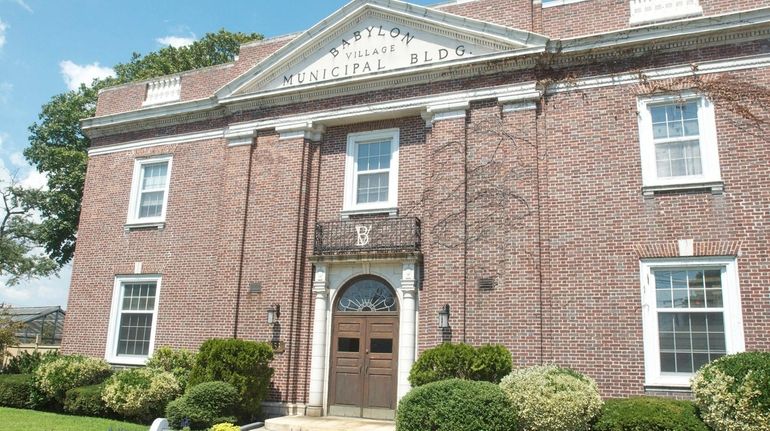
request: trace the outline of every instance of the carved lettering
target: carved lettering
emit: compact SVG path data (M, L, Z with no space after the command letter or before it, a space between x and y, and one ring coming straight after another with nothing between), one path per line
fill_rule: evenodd
M336 48L332 48L330 51L330 53L334 56L332 57L336 57L339 53L339 52Z
M414 38L415 37L408 32L406 33L405 33L401 40L404 41L405 41L405 45L408 45Z
M456 55L459 57L465 56L464 55L466 51L464 45L458 45L456 49Z
M397 38L399 36L401 32L399 28L397 27L393 27L390 32L390 36L393 38Z
M419 60L419 58L417 54L411 54L411 57L410 64L416 64Z
M374 26L370 26L372 27L369 27L365 29L368 33L368 37L371 37L372 36L372 32L374 28Z
M447 49L442 48L440 49L439 50L439 60L442 60L448 57L449 53Z
M357 41L361 39L362 37L359 31L354 31L353 33L355 41Z
M293 80L293 74L291 75L287 76L289 77L284 76L284 86L287 85L291 85Z

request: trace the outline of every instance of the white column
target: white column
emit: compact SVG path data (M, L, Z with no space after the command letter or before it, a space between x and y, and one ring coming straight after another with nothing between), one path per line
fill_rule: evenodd
M326 265L316 263L313 284L313 291L315 294L315 304L311 354L311 366L310 381L308 403L306 414L309 416L323 416L323 402L324 380L326 361L326 328L328 300L329 293L327 287L326 275L327 271Z
M417 289L416 262L405 262L402 266L401 289L403 299L400 313L399 330L398 371L398 381L397 398L400 400L411 388L408 379L409 373L412 365L415 361L416 353L416 301Z

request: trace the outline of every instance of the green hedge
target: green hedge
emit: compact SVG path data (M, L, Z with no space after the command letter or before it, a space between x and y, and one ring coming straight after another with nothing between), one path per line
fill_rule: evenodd
M709 431L697 415L696 409L693 402L653 397L634 397L626 399L606 400L599 419L592 430L596 431Z
M102 397L108 407L123 417L135 421L150 422L156 418L162 416L168 403L180 395L181 390L178 382L172 373L154 368L137 368L123 370L116 373L106 382L102 393Z
M214 381L227 382L235 387L240 397L240 403L237 415L241 422L250 422L261 416L261 403L266 398L273 370L269 365L273 358L273 349L268 343L233 339L211 339L204 342L201 346L189 379L189 387L205 382Z
M765 431L770 430L770 352L746 352L720 358L702 367L692 379L692 387L696 402L704 422L716 431Z
M10 374L6 375L0 375L0 406L19 408L25 408L29 407L30 394L33 388L33 376L30 374Z
M3 373L8 374L33 374L41 363L56 359L59 355L58 351L49 351L45 353L42 353L38 351L30 352L23 351L11 358L6 366L3 370Z
M108 407L102 397L102 393L106 384L104 381L103 383L70 389L66 393L63 406L64 411L70 414L84 416L101 417L105 418L116 417L115 413Z
M111 373L111 367L103 360L77 355L61 356L51 360L45 361L38 366L34 374L36 388L41 396L62 404L67 391L74 388L103 382Z
M588 431L595 418L599 415L603 404L596 384L592 379L572 370L551 365L546 366L537 366L516 370L502 380L500 386L508 396L513 407L519 414L519 431Z
M171 426L178 429L188 426L193 430L207 429L216 424L226 422L233 423L237 421L235 416L239 405L239 397L237 389L229 383L215 381L202 383L191 388L186 394L170 403L166 410L166 415Z
M414 388L401 399L396 414L396 431L479 431L507 431L516 430L517 418L500 386L487 382L451 379L430 383Z
M416 387L432 382L455 378L469 380L486 381L497 383L512 370L512 360L510 352L504 347L499 345L487 345L476 348L463 343L454 344L446 343L425 351L420 355L410 371L409 380L412 386Z
M174 349L167 347L161 347L156 349L151 358L147 361L146 366L149 368L155 368L172 373L176 378L183 392L186 389L190 373L195 361L196 354L187 350L179 349Z

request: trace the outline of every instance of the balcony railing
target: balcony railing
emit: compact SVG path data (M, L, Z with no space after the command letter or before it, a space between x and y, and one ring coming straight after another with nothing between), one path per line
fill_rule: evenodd
M412 217L397 217L395 218L356 219L317 223L315 228L314 249L314 255L341 255L387 253L406 253L419 251L421 235L419 219Z
M630 0L630 25L636 25L702 15L703 12L698 0Z

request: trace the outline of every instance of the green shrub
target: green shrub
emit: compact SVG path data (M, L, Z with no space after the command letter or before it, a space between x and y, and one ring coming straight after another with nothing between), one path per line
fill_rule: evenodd
M709 431L704 423L698 418L695 406L692 402L653 397L634 397L625 399L606 400L600 416L593 428L594 431Z
M187 350L179 349L172 349L168 347L159 347L145 365L149 368L155 368L170 372L176 377L183 392L187 385L189 379L189 375L195 361L196 354Z
M49 361L45 361L38 366L34 374L36 387L43 396L61 403L64 399L67 390L74 388L99 383L111 374L111 368L105 361L77 355L61 356Z
M410 371L409 380L413 387L420 386L432 382L455 378L470 380L487 381L499 384L500 379L509 373L512 368L512 360L510 352L503 346L497 345L487 345L476 348L463 343L454 344L445 343L425 351L420 355Z
M7 375L0 375L0 406L20 408L27 408L31 391L33 387L33 376L30 374L9 374Z
M519 412L519 431L588 431L601 410L602 404L595 381L572 370L550 365L548 366L538 366L517 370L502 379L500 385L508 396L514 409Z
M515 411L511 407L504 392L494 383L453 379L430 383L414 388L401 399L396 414L396 430L401 431L468 431L472 430L497 431L508 431L515 430L517 421Z
M243 422L250 422L261 415L261 403L266 397L273 371L269 364L273 357L273 351L270 345L266 343L234 339L211 339L204 342L201 346L192 371L190 375L189 385L193 386L208 381L223 381L231 384L236 388L240 397L240 404L237 416Z
M102 397L102 393L107 383L103 382L96 385L92 385L70 389L66 393L63 406L64 411L74 415L100 417L110 417L114 416L114 412L108 408Z
M237 420L235 416L239 405L239 397L237 389L231 384L219 381L202 383L190 388L186 394L168 404L166 415L172 427L180 428L185 424L194 430L207 429L213 425L224 422L233 422Z
M770 352L746 352L720 358L702 367L691 380L696 404L699 408L704 422L716 431L767 431L770 427Z
M210 431L240 431L240 427L237 426L231 423L224 422L226 423L223 423L217 424L212 427Z
M167 404L181 394L180 386L172 373L152 368L125 369L115 374L108 380L102 393L102 398L108 407L123 417L133 420L144 422L148 422L162 415L166 408Z
M45 353L42 353L38 351L31 352L21 351L19 354L11 358L6 366L2 371L6 374L33 374L41 363L49 361L59 357L58 351L49 351Z

